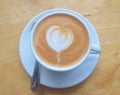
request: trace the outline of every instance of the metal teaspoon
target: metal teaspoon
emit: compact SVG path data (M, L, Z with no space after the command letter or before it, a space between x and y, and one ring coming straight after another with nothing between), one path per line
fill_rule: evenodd
M31 86L30 87L33 92L35 92L39 90L40 88L40 75L39 70L40 72L39 64L36 60L35 64L32 78L31 82Z

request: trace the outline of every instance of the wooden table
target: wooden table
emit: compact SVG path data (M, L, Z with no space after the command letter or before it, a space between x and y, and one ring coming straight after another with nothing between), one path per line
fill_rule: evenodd
M120 95L120 0L0 0L0 95ZM70 88L62 89L55 89L42 86L40 92L36 93L32 93L30 89L30 83L31 79L27 73L25 71L20 61L18 49L19 41L22 31L29 20L37 14L43 11L52 8L65 8L74 10L85 16L89 19L96 29L101 43L102 51L99 61L92 75L83 82L82 83Z

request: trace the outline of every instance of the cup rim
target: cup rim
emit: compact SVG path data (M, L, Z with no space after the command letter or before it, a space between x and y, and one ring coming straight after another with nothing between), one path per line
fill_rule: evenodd
M40 64L50 70L55 71L67 71L71 70L75 68L81 64L82 64L84 60L85 60L89 53L90 49L90 35L89 30L87 25L86 27L86 24L84 20L81 18L85 18L83 16L74 11L68 9L64 9L60 8L62 9L58 8L60 9L53 9L47 10L39 14L46 13L42 16L40 16L42 17L38 19L38 20L34 25L31 32L30 43L33 55L34 55L39 64ZM88 48L86 52L82 58L81 60L80 60L75 64L71 66L65 67L58 67L46 64L45 62L41 60L41 59L37 54L34 48L33 43L34 33L37 27L41 21L48 17L52 15L56 15L54 14L64 14L69 15L75 18L81 22L83 24L87 31L89 40Z

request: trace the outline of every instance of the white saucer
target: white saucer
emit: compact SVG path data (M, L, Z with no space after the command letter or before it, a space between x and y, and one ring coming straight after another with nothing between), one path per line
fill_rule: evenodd
M46 86L54 88L63 88L70 87L82 82L84 80L92 73L97 63L99 56L99 54L89 54L86 60L78 67L70 71L64 72L57 72L51 71L47 69L42 66L41 67L41 72L40 72L41 74L40 79L41 77L40 81L41 79L40 83ZM35 63L36 60L35 59L32 53L30 46L30 33L33 26L40 17L46 13L44 12L40 14L39 14L32 19L26 26L24 29L20 40L19 49L20 56L21 62L27 73L31 76L32 76ZM91 35L93 39L90 41L94 44L99 45L97 46L101 45L99 43L98 37L94 28L88 20L83 17L82 17L88 26L90 26L89 28L91 32ZM78 13L77 15L79 15Z

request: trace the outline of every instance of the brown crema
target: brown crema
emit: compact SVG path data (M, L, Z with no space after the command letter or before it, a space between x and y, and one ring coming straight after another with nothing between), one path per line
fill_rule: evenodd
M83 57L86 53L88 49L89 41L89 39L87 31L82 23L78 20L71 16L63 14L55 14L57 15L53 15L46 18L39 23L35 31L33 40L35 52L36 52L40 59L41 60L46 64L57 67L67 67L78 63ZM73 35L73 40L71 45L67 48L63 50L59 53L52 49L49 45L46 40L46 33L49 28L55 25L60 26L63 30L66 29L66 28L71 30ZM58 55L60 59L59 63L58 61Z

